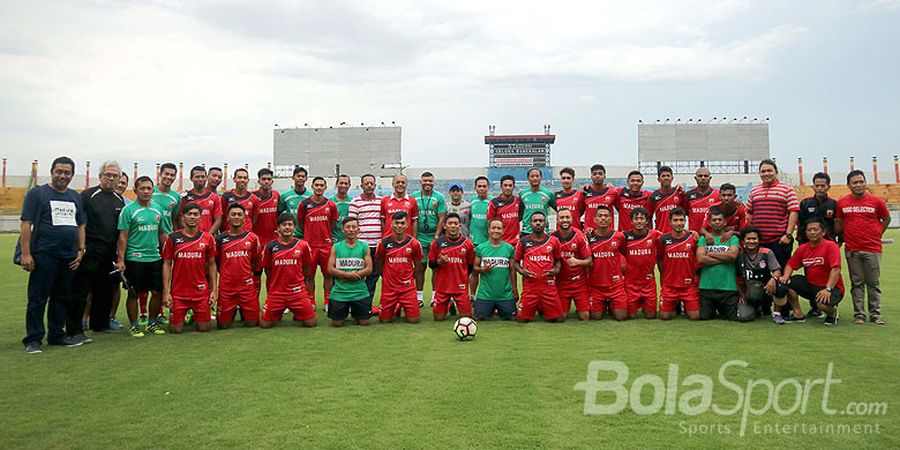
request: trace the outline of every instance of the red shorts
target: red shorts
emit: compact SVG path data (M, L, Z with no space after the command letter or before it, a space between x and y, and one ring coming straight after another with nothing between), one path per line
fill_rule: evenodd
M555 285L539 285L537 286L524 286L523 291L520 297L519 310L516 317L527 320L533 320L537 311L541 311L547 320L552 320L565 315L561 309L558 291Z
M250 286L249 289L244 289L227 292L220 289L219 294L218 302L217 321L224 323L229 323L233 321L237 308L240 308L243 320L259 320L259 305L258 294L254 286Z
M585 312L590 311L590 296L587 287L583 284L566 285L557 283L557 287L559 295L560 305L562 313L565 314L570 310L571 301L574 301L577 312Z
M434 297L435 303L433 307L433 312L436 314L447 314L449 309L451 297L455 301L458 312L460 316L471 316L473 312L469 294L465 291L461 293L449 293L435 292Z
M409 288L404 290L394 291L386 291L382 288L380 300L380 305L381 311L379 314L379 321L391 321L395 315L402 307L407 318L418 318L420 314L416 290L414 284Z
M614 309L627 309L627 297L623 285L611 287L590 287L590 312L603 312L608 304Z
M328 264L332 247L316 247L311 249L311 256L310 263L307 270L306 276L311 277L315 275L317 265L324 276L326 275L328 270Z
M171 310L171 315L170 324L183 324L187 311L192 309L194 322L211 322L211 312L210 310L209 297L200 299L187 299L173 298L173 304Z
M663 312L670 312L674 311L675 307L679 302L683 302L686 311L699 311L699 291L695 290L688 290L683 292L673 291L666 291L661 293L660 300L659 310Z
M262 282L261 284L262 274L258 275L254 275L254 276L253 280L257 298L257 300L261 292Z
M290 309L294 316L294 320L303 321L311 319L315 317L315 311L314 306L310 301L305 291L288 298L267 296L262 312L261 319L265 321L281 321L285 309Z
M650 313L657 313L657 298L655 294L653 295L643 295L636 297L628 296L627 308L629 316L635 314L640 310L643 310L645 314Z

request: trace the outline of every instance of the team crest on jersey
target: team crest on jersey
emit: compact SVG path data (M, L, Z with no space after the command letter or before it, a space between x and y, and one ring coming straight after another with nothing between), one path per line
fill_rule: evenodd
M573 250L577 248L577 244L573 242L571 245L571 247Z
M465 255L467 251L465 248L462 248L460 252L461 252L462 255Z
M766 263L764 260L759 262L759 268L763 269L766 268Z
M205 243L201 243L203 242L199 243L199 247L201 250L205 248Z
M209 200L207 203L209 207L212 207L214 203L212 200Z
M692 248L692 244L688 243L687 242L686 247L687 249L691 249Z
M711 197L708 200L708 201L710 204L714 203L715 199Z
M826 211L826 216L828 217L832 217L834 215L834 211L830 210Z
M549 253L552 252L552 246L548 245L545 246L545 251Z
M159 214L157 214L155 220L156 222L160 222L161 218Z
M677 203L679 202L679 198L678 196L674 196L673 200L676 204Z
M609 196L605 196L604 198L605 202L609 203L611 201L611 197Z
M245 241L244 244L244 246L249 248L250 246L251 245L249 241Z
M409 254L411 253L411 249L412 248L408 247L405 249L405 253Z
M618 244L618 242L614 241L611 243L611 247L616 248L617 248Z
M300 256L300 250L295 249L294 252L294 256Z

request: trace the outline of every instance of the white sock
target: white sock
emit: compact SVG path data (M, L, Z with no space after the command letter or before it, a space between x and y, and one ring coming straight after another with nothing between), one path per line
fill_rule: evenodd
M420 302L424 301L423 300L423 291L417 291L417 300Z

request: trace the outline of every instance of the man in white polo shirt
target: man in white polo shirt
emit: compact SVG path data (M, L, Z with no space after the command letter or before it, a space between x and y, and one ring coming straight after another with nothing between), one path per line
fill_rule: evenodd
M370 173L361 176L361 185L362 193L351 201L349 205L348 217L357 218L359 225L358 239L368 244L371 255L374 261L374 253L378 243L382 239L381 198L375 194L376 184L376 177ZM366 282L370 295L374 296L376 286L380 273L377 267L374 267L372 273L367 276Z

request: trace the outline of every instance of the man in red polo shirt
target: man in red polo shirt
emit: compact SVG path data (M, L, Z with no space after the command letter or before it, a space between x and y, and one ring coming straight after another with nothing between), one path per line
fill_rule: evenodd
M249 181L249 172L243 168L239 168L234 171L234 180L235 188L225 193L221 196L222 201L223 223L221 227L222 231L227 231L230 227L228 223L227 212L228 206L232 203L240 203L245 209L244 222L242 226L244 231L253 231L253 222L254 218L257 214L257 197L247 189Z
M392 321L394 317L402 307L407 323L418 323L420 316L419 305L417 300L414 276L415 267L423 262L424 253L419 242L408 234L409 215L403 210L394 213L391 217L390 225L391 235L381 240L376 249L376 265L381 268L382 278L382 288L380 300L379 321L383 323Z
M685 192L683 206L688 215L688 230L699 232L710 207L719 201L720 192L710 185L711 177L710 170L706 167L700 167L695 172L696 187Z
M696 235L685 230L687 216L685 211L679 207L669 211L670 226L671 231L660 237L659 245L660 262L659 266L661 275L660 316L661 320L669 320L674 317L676 304L682 303L689 319L694 320L700 320L699 291L698 276L696 272L698 267L696 254L697 250L698 239Z
M643 208L638 207L631 211L630 221L635 229L623 232L627 244L619 249L625 256L627 266L625 274L626 293L628 297L628 314L631 319L635 318L639 310L643 310L646 319L655 319L657 315L657 290L655 274L655 267L658 261L658 242L661 235L658 231L650 228L649 213Z
M406 191L407 185L407 177L402 174L398 174L393 177L392 185L395 191L392 195L382 198L381 203L382 238L386 238L392 236L392 218L395 213L401 211L406 212L409 221L409 225L406 230L407 234L411 237L415 238L417 233L418 213L418 207L417 202L411 195L407 195Z
M519 239L520 229L520 219L523 214L523 207L518 197L513 194L515 186L515 180L513 176L509 175L504 175L501 179L501 194L493 199L491 201L488 207L487 216L488 221L495 219L501 220L504 225L502 240L515 247Z
M468 291L468 276L474 262L475 250L471 241L460 233L461 229L460 218L457 213L451 212L444 218L444 226L446 233L433 240L428 255L428 263L433 272L432 278L435 294L435 303L433 308L434 320L439 321L445 320L449 312L450 300L454 301L460 316L471 316L473 311Z
M817 301L819 309L826 314L825 325L836 326L838 319L837 307L844 294L844 285L841 273L841 260L839 246L833 241L825 239L826 226L821 218L815 217L808 220L806 226L806 231L809 242L801 245L788 261L781 279L782 283L789 284L788 298L796 316L803 317L799 306L798 297ZM792 275L793 271L804 268L804 275Z
M667 166L660 166L657 171L660 188L650 194L648 205L654 220L654 228L664 234L671 231L671 224L669 218L669 213L674 209L680 207L684 199L684 194L680 186L672 187L674 179L673 170Z
M562 190L555 193L555 202L557 211L568 210L572 212L572 227L578 230L582 230L582 216L584 212L584 206L583 191L575 189L573 186L575 177L575 171L571 168L567 167L560 170L560 181L562 185Z
M314 306L316 302L315 275L317 266L323 275L323 295L326 312L333 281L332 277L328 274L328 263L333 244L332 237L332 231L337 220L338 216L337 206L330 200L324 196L327 185L324 178L318 176L313 179L312 185L313 195L300 201L297 210L297 223L305 240L311 249L311 258L306 277L307 290Z
M631 216L631 212L639 207L646 211L650 211L650 192L642 190L644 181L643 174L639 171L635 170L628 173L628 187L620 190L618 199L615 205L618 215L618 230L623 232L632 230ZM648 221L648 228L651 224Z
M615 206L619 196L620 189L606 185L606 174L605 167L601 164L596 164L591 167L591 185L584 187L582 195L584 199L584 230L588 235L594 227L594 222L598 206L604 205L611 209Z
M223 214L221 200L218 194L208 188L206 169L202 166L194 166L190 172L190 179L193 184L193 188L184 194L182 204L182 214L186 205L191 203L198 204L201 208L201 218L198 226L200 231L214 233L218 231L222 223L222 218Z
M294 323L301 323L306 327L316 327L317 321L314 306L306 290L305 267L310 265L310 248L306 242L294 237L295 217L290 211L285 211L278 216L278 238L265 245L260 266L266 270L267 294L260 320L260 328L270 328L280 321L286 309L292 311Z
M582 232L574 227L574 219L571 211L563 209L557 213L557 230L550 234L560 242L560 254L562 259L560 271L556 279L562 313L567 314L573 301L574 301L579 320L588 320L590 313L590 297L588 288L586 268L591 264L591 252L586 238Z
M613 216L611 208L606 205L598 205L596 211L594 222L596 226L591 232L588 238L593 260L589 270L589 284L591 308L590 317L596 320L601 320L608 308L616 320L620 321L628 319L627 298L625 290L624 265L624 257L621 251L626 245L624 234L612 229Z
M542 312L546 320L552 322L563 322L565 317L561 309L555 279L561 267L561 259L559 241L554 237L545 233L546 216L540 211L534 211L531 217L531 223L532 233L521 238L518 242L513 260L514 268L523 278L523 286L517 318L518 322L529 322L533 320L537 311Z

